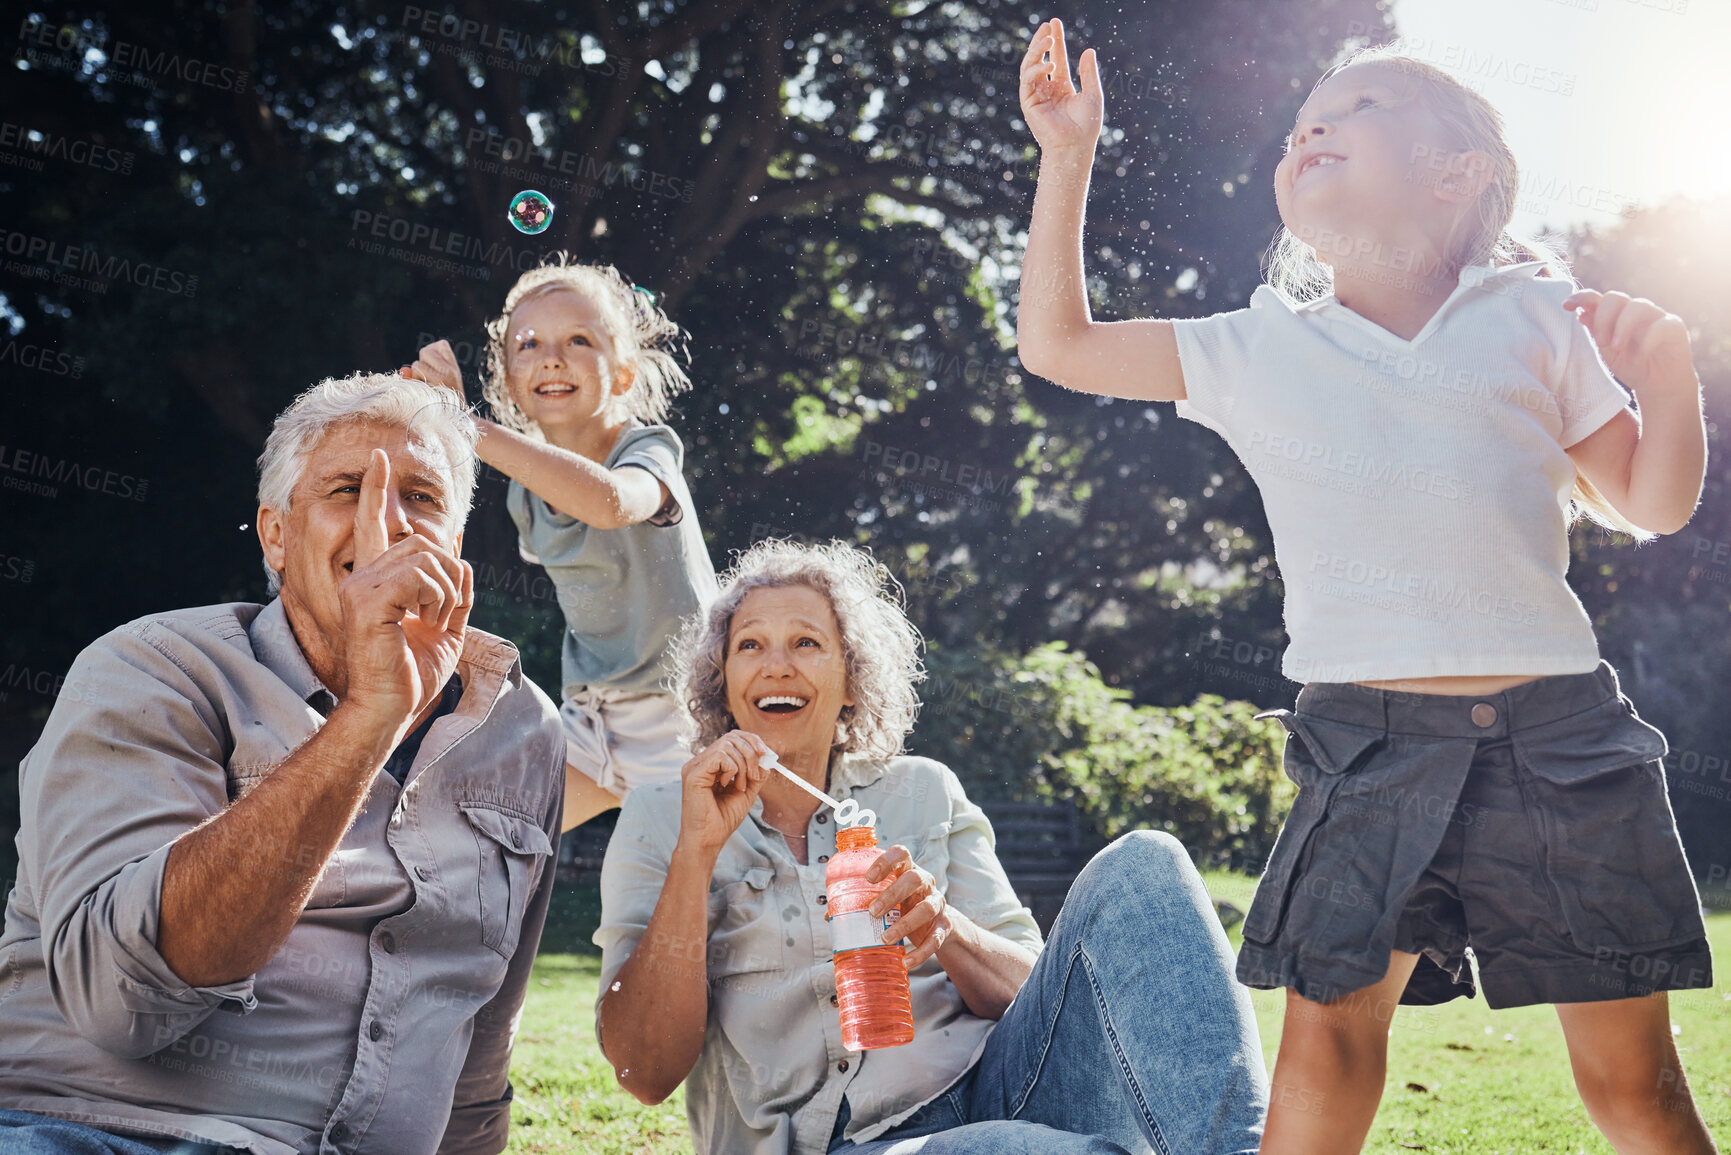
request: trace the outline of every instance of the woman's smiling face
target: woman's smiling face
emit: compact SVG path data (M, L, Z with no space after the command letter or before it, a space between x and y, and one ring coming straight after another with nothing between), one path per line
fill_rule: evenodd
M826 596L806 584L754 589L743 598L732 618L724 667L727 705L738 727L761 736L785 761L796 753L817 758L826 766L841 709L854 704L847 687L846 657L836 617Z

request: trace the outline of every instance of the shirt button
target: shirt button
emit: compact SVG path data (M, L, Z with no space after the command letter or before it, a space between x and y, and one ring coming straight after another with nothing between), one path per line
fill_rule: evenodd
M820 894L817 898L817 903L820 905L827 905L827 894Z
M329 1131L329 1137L334 1142L339 1142L347 1137L348 1130L345 1124L339 1122L333 1125Z
M380 938L380 947L388 954L394 953L396 945L394 935L389 932L384 932Z
M522 845L522 837L519 831L513 829L511 836L511 842L513 847L520 850Z
M431 872L424 866L415 866L415 873L418 878L424 881L429 880Z
M827 815L821 813L816 816L816 821L821 824L827 822Z
M817 860L820 863L827 863L830 857L827 853L819 856Z
M838 1006L838 997L836 994L832 994L829 998L830 1003L834 1006Z
M1492 726L1496 723L1498 716L1496 708L1488 703L1480 702L1472 707L1470 714L1473 723L1482 728L1487 728Z
M382 1025L376 1018L369 1025L368 1033L371 1040L375 1041L379 1040L384 1032Z
M838 1062L838 1071L845 1073L849 1068L849 1061L844 1059Z

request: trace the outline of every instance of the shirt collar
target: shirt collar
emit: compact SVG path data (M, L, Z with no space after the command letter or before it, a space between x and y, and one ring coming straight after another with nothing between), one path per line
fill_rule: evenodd
M1474 264L1463 266L1457 275L1457 290L1463 288L1469 289L1505 280L1530 279L1547 266L1539 259L1497 266ZM1322 297L1296 304L1270 286L1264 285L1259 287L1268 289L1273 298L1294 313L1345 309L1332 292ZM1457 291L1444 304L1445 308L1457 295Z
M1527 279L1537 275L1538 271L1545 267L1545 262L1538 260L1527 261L1493 267L1486 265L1467 265L1461 269L1458 278L1458 284L1470 287L1474 287L1489 281Z
M312 670L294 634L280 596L271 602L257 615L248 631L255 655L264 666L322 714L328 715L338 701ZM464 677L464 686L484 684L489 692L489 703L500 680L517 681L519 654L509 642L471 626L466 633L464 649L459 661L459 673L466 667L492 676L487 677L470 674Z
M248 632L257 659L301 698L323 714L328 714L336 705L335 697L310 667L289 623L281 596L271 601L255 618Z
M887 760L877 757L854 754L844 754L837 757L831 769L830 776L831 794L839 799L844 791L849 792L869 786L883 776L887 768Z

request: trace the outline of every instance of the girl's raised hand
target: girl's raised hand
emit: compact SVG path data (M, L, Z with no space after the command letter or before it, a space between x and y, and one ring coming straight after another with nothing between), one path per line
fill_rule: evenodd
M1699 389L1686 326L1682 319L1644 298L1632 298L1618 291L1604 293L1583 289L1565 299L1563 307L1575 312L1588 329L1606 365L1616 378L1638 393L1645 389L1672 390Z
M1022 115L1043 152L1088 151L1093 149L1102 128L1104 102L1095 50L1087 49L1080 56L1081 90L1073 85L1061 20L1053 19L1041 25L1035 32L1021 66L1019 92Z
M422 348L416 361L410 366L404 366L399 371L400 376L409 379L415 379L454 391L458 405L465 403L461 370L453 349L447 340L441 339Z

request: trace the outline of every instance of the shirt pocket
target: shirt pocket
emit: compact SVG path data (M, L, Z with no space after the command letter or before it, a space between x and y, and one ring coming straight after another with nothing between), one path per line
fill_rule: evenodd
M790 903L788 910L776 910L772 866L750 867L739 880L721 885L708 893L708 933L704 950L707 974L719 991L735 993L743 986L753 985L751 977L782 970L784 940L809 922L806 912Z
M1331 799L1347 771L1385 735L1381 731L1283 709L1256 715L1276 718L1287 731L1282 770L1300 789L1269 858L1241 931L1247 941L1266 944L1274 940L1288 907L1292 882L1327 814Z
M808 913L791 902L778 907L775 901L775 870L766 866L753 866L739 879L710 891L710 932L705 942L705 964L710 980L710 1013L731 1040L742 1041L763 1035L765 1018L775 1018L780 1011L773 1011L783 976L786 941L810 932ZM741 1041L741 1052L752 1049Z
M519 940L524 912L539 858L554 852L544 829L536 823L509 812L477 802L465 802L458 805L472 827L478 854L478 898L483 944L510 959Z
M1691 877L1677 835L1662 765L1668 747L1662 733L1638 718L1628 706L1618 703L1514 735L1517 759L1531 777L1526 781L1530 815L1549 883L1570 932L1580 946L1591 950L1642 946L1695 937L1701 933Z

